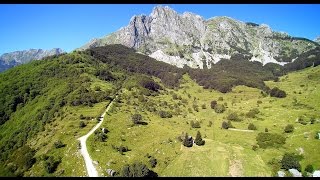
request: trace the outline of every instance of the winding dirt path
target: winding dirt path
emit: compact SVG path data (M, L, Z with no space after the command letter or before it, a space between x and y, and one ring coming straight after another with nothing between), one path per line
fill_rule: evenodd
M100 127L103 122L105 114L107 113L111 106L113 102L113 100L108 106L101 116L100 119L99 123L92 128L87 134L83 136L78 139L80 141L81 145L81 151L80 149L81 154L83 157L85 161L87 172L88 176L91 177L99 177L99 175L96 169L93 164L93 162L87 150L86 141L89 136L97 129Z
M254 130L250 130L240 129L232 128L228 128L228 130L236 131L249 132L254 132Z

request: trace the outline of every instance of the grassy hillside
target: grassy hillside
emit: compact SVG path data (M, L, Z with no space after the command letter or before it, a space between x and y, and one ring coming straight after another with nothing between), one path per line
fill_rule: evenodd
M293 73L280 78L280 82L267 81L266 84L272 88L279 87L287 92L287 98L264 97L260 90L243 86L238 86L232 89L232 92L224 94L216 91L204 89L191 80L186 74L180 84L179 90L162 90L159 96L139 98L135 90L123 90L122 101L105 121L104 126L109 130L107 142L99 143L90 138L92 158L98 160L102 170L109 168L114 169L119 172L124 164L136 161L142 161L148 164L148 154L154 157L159 161L154 170L161 176L273 176L277 169L278 163L269 164L273 159L280 160L285 152L302 153L303 158L300 162L303 170L309 163L319 170L320 157L316 151L320 141L314 138L316 132L320 130L319 118L319 105L318 101L319 91L319 81L317 77L320 73L320 68L316 67ZM286 143L279 147L251 149L257 142L256 137L260 132L264 132L267 127L269 133L278 133L286 138ZM206 142L204 146L194 146L190 148L182 146L177 138L183 131L194 137L199 129ZM227 120L227 116L232 112L236 112L242 121L232 123L235 128L247 131L249 123L253 123L257 128L254 132L238 131L221 129L222 122ZM134 126L131 120L131 114L140 113L149 125ZM212 100L217 100L219 104L225 104L226 112L219 114L209 107ZM120 145L127 146L131 151L126 152L122 155L111 147ZM158 114L160 110L169 111L174 114L172 118L160 118ZM254 118L250 118L245 115L253 108L258 108L259 112ZM295 130L291 133L284 133L284 129L287 124L293 124ZM191 128L191 120L200 122L201 128ZM307 124L303 125L295 120L300 116ZM199 105L198 112L194 110L194 104ZM315 123L309 124L312 117L316 119ZM210 120L214 125L208 127ZM204 103L207 109L201 108ZM175 93L179 99L173 98ZM105 175L104 171L99 172Z
M92 159L97 162L96 168L101 176L108 176L105 169L113 169L122 176L124 165L141 162L160 176L272 176L281 166L280 161L286 151L302 155L300 162L303 171L308 164L312 164L316 170L320 168L320 157L317 152L320 142L315 136L320 129L319 100L319 83L320 67L312 67L285 75L276 80L273 67L265 68L256 63L246 63L242 65L240 61L220 62L213 70L200 70L180 69L133 52L121 46L108 46L88 50L84 52L75 52L41 61L35 61L25 65L18 66L0 74L0 113L1 117L0 134L0 176L87 176L84 161L78 149L78 138L87 133L98 122L95 117L99 117L116 93L120 95L106 116L102 126L108 130L105 140L98 129L87 141L88 150ZM269 142L258 142L257 138L267 129L269 134L285 138L285 144L263 147ZM202 146L193 145L189 148L182 145L181 139L186 132L194 138L199 130L206 143ZM287 96L283 98L270 97L266 92L275 87L285 91ZM218 108L212 109L210 103L215 100L219 107L224 106L226 111L217 114ZM222 123L229 120L235 128L223 129ZM135 124L132 118L135 113L142 116L141 122ZM284 128L291 123L295 129L290 133L285 133ZM240 64L243 71L235 75L231 73ZM256 130L247 131L250 123L256 126ZM191 127L199 122L200 128ZM156 159L156 163L150 163L151 159ZM262 81L274 78L276 81Z

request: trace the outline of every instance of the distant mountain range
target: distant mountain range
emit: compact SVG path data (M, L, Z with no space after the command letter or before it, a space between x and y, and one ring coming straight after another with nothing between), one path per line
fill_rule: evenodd
M76 50L80 50L112 44L121 44L134 49L142 53L161 61L180 67L186 65L193 68L204 68L204 66L211 68L211 65L216 63L222 59L246 59L252 61L258 61L264 64L270 63L276 63L282 65L295 61L300 54L313 50L320 45L312 40L304 38L292 37L285 33L272 31L268 25L264 24L259 25L251 22L244 22L233 19L229 17L214 17L206 20L199 15L193 13L187 12L179 14L168 6L156 6L150 15L141 15L133 16L130 21L128 26L124 27L119 30L104 37L94 39Z
M0 72L1 72L7 69L15 66L21 64L27 63L32 60L39 60L45 57L54 55L58 55L63 53L65 52L61 49L59 48L55 48L50 50L34 49L19 51L12 52L8 53L4 53L4 54L0 56Z

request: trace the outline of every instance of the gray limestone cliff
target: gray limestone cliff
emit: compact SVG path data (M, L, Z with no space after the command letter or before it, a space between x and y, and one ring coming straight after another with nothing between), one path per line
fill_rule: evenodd
M213 63L217 63L220 59L229 59L235 57L241 57L253 61L258 61L264 64L271 62L282 65L294 61L300 53L313 49L320 45L307 39L292 37L285 33L275 32L267 25L263 24L259 25L254 23L247 22L243 22L227 17L214 17L207 20L200 16L193 13L187 12L179 14L168 6L156 6L149 16L144 15L134 16L130 19L129 25L120 29L119 30L104 37L95 39L76 50L83 50L92 47L103 46L109 44L121 44L134 49L142 53L161 61L180 67L187 65L194 68L203 68L205 64L209 69Z

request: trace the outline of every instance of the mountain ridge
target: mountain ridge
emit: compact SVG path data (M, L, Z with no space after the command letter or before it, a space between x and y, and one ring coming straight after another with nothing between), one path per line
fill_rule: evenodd
M304 38L298 38L292 37L285 33L272 31L268 25L264 24L259 25L254 23L239 21L226 16L215 16L206 20L201 16L191 12L186 12L179 14L171 8L167 6L155 6L149 16L145 15L134 15L130 20L128 25L121 28L117 31L100 38L93 39L88 43L76 50L83 50L92 47L103 46L109 44L121 44L134 49L156 59L176 66L181 68L185 65L194 68L202 68L206 66L211 69L211 65L216 63L222 59L229 59L233 56L241 56L246 59L252 61L259 61L264 65L271 62L282 65L292 62L303 52L316 48L319 44Z
M29 62L32 60L39 60L45 57L54 55L58 55L64 53L65 51L60 48L54 48L50 50L37 49L33 49L18 51L11 52L2 54L0 57L0 72L20 64L24 64Z

